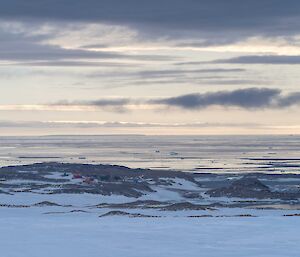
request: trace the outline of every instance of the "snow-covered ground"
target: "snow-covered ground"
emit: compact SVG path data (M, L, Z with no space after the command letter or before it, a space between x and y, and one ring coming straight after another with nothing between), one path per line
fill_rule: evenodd
M197 257L201 256L208 257L298 257L300 249L299 241L300 219L296 217L280 217L272 216L253 218L177 218L172 217L164 218L144 218L110 217L101 218L83 213L53 216L49 215L43 215L30 211L31 215L21 215L13 209L6 209L0 213L0 248L5 257L46 257L50 256L65 257L120 257Z
M119 195L106 196L102 195L88 194L43 194L27 193L21 192L23 193L16 193L12 195L2 194L0 198L0 204L6 204L25 205L29 205L44 201L48 201L63 205L85 206L90 205L95 205L101 203L123 203L132 201L134 199Z
M189 176L170 177L166 176L158 179L156 174L144 181L139 181L143 176L130 177L130 171L123 176L124 187L114 191L114 185L122 183L119 179L102 181L101 177L95 179L96 183L88 184L83 178L75 179L72 173L56 172L57 167L54 162L55 171L49 172L49 164L45 164L48 169L39 171L34 177L29 166L28 172L11 169L18 176L11 176L4 168L0 194L0 252L5 253L4 257L70 257L120 257L157 257L191 257L195 256L214 257L269 257L288 257L299 256L300 248L298 237L300 226L300 195L295 199L270 198L270 193L264 197L248 198L247 194L241 198L224 196L216 197L206 194L207 190L231 184L226 180L237 180L238 176L209 176L209 180L199 179L199 184ZM239 181L251 192L265 187L259 180L250 178ZM67 186L82 188L82 191L68 191L56 192L57 188L63 189ZM298 185L298 181L290 180L285 184L281 180L279 186ZM144 187L135 187L140 183L148 183L150 190L144 191ZM105 191L88 191L87 189L100 189L108 185L112 186ZM271 178L264 181L274 187L278 185ZM132 189L138 190L143 195L127 194Z

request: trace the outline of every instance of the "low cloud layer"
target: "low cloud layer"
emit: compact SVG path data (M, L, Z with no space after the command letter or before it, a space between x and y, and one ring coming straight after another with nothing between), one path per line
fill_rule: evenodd
M261 55L263 56L257 55L253 55L249 56L241 56L227 59L223 59L214 61L214 63L239 64L272 64L277 65L275 64L283 65L281 64L295 65L300 64L300 56L295 56L275 55Z
M9 110L29 111L30 110L34 111L38 110L45 111L96 111L100 109L112 112L122 112L147 109L147 110L172 109L201 110L210 107L217 106L226 108L235 107L248 110L259 110L271 108L276 109L280 109L300 105L300 92L295 92L287 94L278 89L266 88L247 88L245 89L241 89L229 91L220 91L204 93L196 93L163 98L154 98L150 99L142 98L102 98L97 100L85 101L62 101L50 104L34 105L0 105L0 111Z
M235 107L239 107L245 109L279 108L284 108L300 104L300 92L296 92L285 95L282 91L278 89L260 88L249 88L245 89L242 89L230 91L223 91L201 94L190 94L158 100L154 100L154 103L165 104L163 105L178 107L185 109L199 109L206 108L210 106Z
M101 99L93 101L63 102L55 104L58 105L65 105L70 106L74 105L78 106L90 106L98 108L111 108L111 110L120 111L128 110L128 106L134 106L134 109L139 109L139 107L147 105L155 109L164 106L169 108L174 107L192 110L199 110L213 106L230 107L238 107L244 109L254 109L277 108L285 108L300 104L300 92L296 92L288 94L284 94L281 90L268 88L248 88L244 89L241 89L229 91L221 91L205 93L198 93L176 96L176 97L149 99L118 98L112 99Z
M259 127L263 125L254 123L202 123L198 122L192 123L158 123L136 122L123 122L95 121L0 121L0 128L131 128L148 127L152 128L169 127L171 128L192 127L204 128L209 127Z
M61 106L69 108L70 108L71 111L73 107L76 107L75 110L80 110L80 108L90 107L94 107L102 109L109 111L118 112L124 112L127 110L127 106L131 104L133 104L134 100L127 98L102 98L104 99L100 99L92 101L73 101L71 102L67 101L63 101L56 103L52 104L52 106L56 107Z
M231 91L223 91L201 94L190 94L158 100L154 100L154 103L165 104L163 105L179 107L186 109L199 109L204 108L215 105L220 106L228 107L233 106L244 108L246 109L251 108L262 108L269 107L275 104L276 100L281 97L280 96L281 91L277 89L257 88L250 88L246 89L243 89Z

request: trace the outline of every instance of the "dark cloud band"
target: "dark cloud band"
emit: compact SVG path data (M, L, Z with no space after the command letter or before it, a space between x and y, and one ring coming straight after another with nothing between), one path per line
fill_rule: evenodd
M56 1L50 0L32 0L28 1L20 0L2 0L0 4L0 17L8 19L39 19L62 20L72 20L92 22L103 22L115 24L125 24L140 26L149 26L164 27L178 29L190 29L200 31L211 31L215 30L240 31L248 30L249 32L260 30L260 33L285 33L294 32L299 30L299 20L300 2L297 0L284 1L280 0L229 0L225 1L217 0L201 0L197 1L193 0L154 0L150 1L146 0L65 0Z
M223 59L214 61L214 63L218 63L237 64L272 64L276 65L276 64L280 65L284 64L291 65L300 64L300 56L295 56L275 55L260 55L262 56L256 55L252 55L250 56L241 56L227 59Z
M231 91L222 91L210 93L200 94L190 94L158 100L153 101L156 103L164 104L169 106L173 106L180 107L186 109L199 109L214 105L229 107L230 106L235 106L243 108L263 108L268 107L272 105L274 100L280 96L280 90L275 89L259 88L250 88L248 89L243 89Z
M300 92L296 92L285 95L280 89L260 88L249 88L245 89L241 89L230 91L220 91L201 94L199 93L176 96L177 97L161 98L147 100L145 99L122 98L110 99L100 99L96 101L66 102L57 103L54 105L70 105L91 106L101 108L106 108L111 107L111 110L116 111L120 110L125 111L129 105L134 105L138 107L140 105L151 105L155 108L159 106L174 107L191 110L198 110L210 107L210 106L233 107L238 107L244 109L250 109L255 110L269 108L284 108L300 104Z

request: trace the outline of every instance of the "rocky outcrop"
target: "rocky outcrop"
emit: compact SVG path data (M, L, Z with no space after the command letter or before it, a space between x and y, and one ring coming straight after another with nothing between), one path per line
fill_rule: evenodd
M227 187L223 187L207 191L206 194L212 197L231 197L242 198L271 199L295 199L299 196L296 194L280 192L272 192L269 187L265 185L255 177L249 177L247 176L240 179L236 180L230 185Z
M134 218L157 218L162 216L148 215L137 213L130 213L122 211L110 211L104 214L99 216L100 217L117 216L124 216Z
M150 209L156 208L160 208L169 204L171 204L167 202L163 202L152 200L137 200L137 201L125 203L110 204L106 203L99 204L94 207L99 208L108 208L129 209L147 209L152 208Z
M237 180L233 182L230 186L226 187L219 188L207 191L206 194L210 195L212 197L224 197L224 196L228 197L249 198L267 198L272 194L269 188L258 180L258 179L251 177L244 177L242 178Z
M208 210L213 208L211 208L206 206L194 204L189 202L183 202L179 203L175 203L164 207L159 210L166 211L175 211L192 210Z
M33 205L33 206L38 207L53 206L63 206L61 205L53 202L47 201L42 201L44 202L40 202Z

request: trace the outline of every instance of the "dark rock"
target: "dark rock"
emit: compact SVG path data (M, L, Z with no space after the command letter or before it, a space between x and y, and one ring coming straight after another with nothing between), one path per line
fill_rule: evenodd
M299 194L290 193L286 192L272 192L269 187L265 185L255 177L250 177L246 176L233 182L232 184L227 187L223 187L207 191L206 194L212 197L230 197L245 198L268 199L276 199L293 200L298 198Z
M46 201L42 201L44 202L40 202L33 205L34 206L38 207L53 206L62 206L60 205L52 202Z
M200 199L204 198L199 194L201 193L195 192L186 192L182 194L183 197L191 199Z
M159 208L168 204L170 203L166 202L163 202L152 200L139 200L135 201L126 203L110 204L105 203L97 205L95 206L98 208L105 208L132 209L140 209L155 208Z
M162 216L148 215L137 213L130 213L122 211L110 211L104 214L99 216L99 217L116 216L125 216L133 218L139 217L144 218L142 217L151 218L157 218Z
M233 182L230 186L226 187L219 188L207 191L206 194L210 195L212 197L227 197L248 198L257 198L261 199L264 198L268 198L272 196L272 193L269 188L257 179L253 177L244 177L242 178L237 180Z
M0 207L13 208L28 208L31 206L27 205L21 205L7 204L0 204Z
M164 207L159 210L166 211L174 211L191 210L206 210L211 209L212 211L212 208L206 206L193 204L189 202L183 202L179 203L175 203Z
M189 218L207 218L210 217L208 218L213 217L215 216L211 215L192 215L190 216L186 216Z

